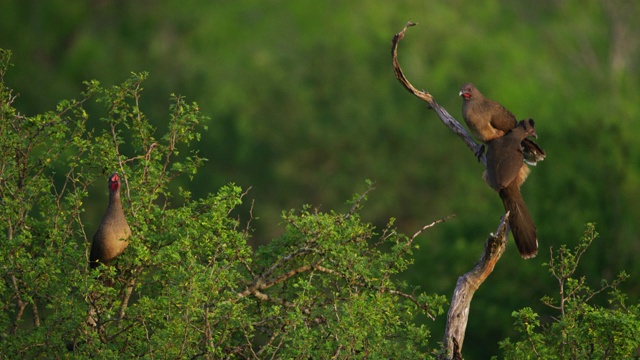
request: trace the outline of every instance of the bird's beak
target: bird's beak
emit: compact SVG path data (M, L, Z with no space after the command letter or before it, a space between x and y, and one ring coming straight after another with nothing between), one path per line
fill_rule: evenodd
M462 89L459 93L459 96L463 96L463 94Z

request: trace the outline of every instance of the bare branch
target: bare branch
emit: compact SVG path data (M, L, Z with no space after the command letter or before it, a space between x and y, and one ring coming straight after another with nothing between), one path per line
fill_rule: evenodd
M434 221L431 223L424 226L420 229L410 238L409 243L413 242L415 238L421 234L426 230L438 224L449 220L454 217L455 217L455 213L445 217L441 219Z
M406 30L410 27L416 25L416 23L408 22L401 32L397 33L393 38L392 43L392 59L394 68L395 76L405 88L414 95L427 103L429 107L434 110L444 124L463 140L463 141L470 149L474 155L478 154L482 145L477 144L463 126L456 120L442 107L436 102L432 95L425 91L417 90L406 78L399 64L397 57L397 51L398 43L404 38ZM483 152L479 160L486 166L486 158Z
M450 357L454 359L462 358L460 353L462 348L468 319L470 304L475 292L494 269L495 265L502 255L506 247L509 211L502 218L495 234L490 234L485 244L483 253L479 261L471 271L459 277L451 302L451 305L447 317L447 324L443 341L443 345Z
M432 222L432 223L425 225L420 229L413 234L408 240L404 246L402 251L397 255L402 256L408 251L408 250L413 243L416 238L426 230L436 225L437 224L447 221L452 218L456 216L453 214L446 217Z

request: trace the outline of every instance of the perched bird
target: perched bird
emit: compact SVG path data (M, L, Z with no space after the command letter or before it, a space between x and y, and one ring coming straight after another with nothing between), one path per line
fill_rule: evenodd
M90 256L90 268L96 268L100 264L109 265L111 261L121 254L128 245L128 239L131 233L130 228L125 217L120 198L120 190L121 184L118 172L110 176L108 181L109 193L109 203L100 225L93 238Z
M458 94L463 98L462 107L463 118L473 136L484 143L503 136L510 130L516 126L517 122L516 118L513 114L500 104L483 96L474 85L470 83L465 83ZM536 165L537 161L542 161L546 155L544 151L534 142L528 139L525 139L521 142L524 149L524 160L531 165ZM480 157L485 148L481 148L480 152L476 155Z
M504 136L493 139L487 143L487 168L484 177L489 186L499 193L506 211L510 211L509 224L519 251L524 259L535 257L538 250L538 244L535 226L520 191L520 186L528 175L529 169L523 162L523 148L521 144L526 138L532 136L537 137L533 120L529 119L520 122Z

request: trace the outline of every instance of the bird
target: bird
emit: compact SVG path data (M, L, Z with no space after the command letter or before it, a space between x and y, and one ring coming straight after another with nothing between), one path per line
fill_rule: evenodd
M114 173L108 178L109 198L109 203L101 222L93 238L90 255L90 266L93 270L101 264L108 265L125 250L128 245L128 239L131 234L131 231L126 219L121 202L120 195L121 182L118 173Z
M517 123L517 119L512 113L499 103L484 97L476 87L471 83L466 83L461 88L459 95L463 98L462 105L462 112L463 118L473 136L485 144L494 139L504 136L507 132L515 127ZM546 153L536 143L528 139L525 139L521 142L524 149L524 160L529 164L534 166L540 161L544 160ZM480 158L484 149L482 146L476 156Z
M523 150L522 141L530 136L537 137L534 120L521 120L517 125L503 136L493 139L487 143L487 167L483 177L491 188L499 193L503 203L505 211L509 211L509 225L518 249L522 257L526 259L536 257L538 250L537 231L520 191L520 187L529 173L529 168L523 162Z

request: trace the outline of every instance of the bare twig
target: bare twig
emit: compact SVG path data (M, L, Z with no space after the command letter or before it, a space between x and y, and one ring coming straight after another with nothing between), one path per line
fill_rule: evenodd
M450 215L443 218L432 222L432 223L425 225L420 229L414 233L414 234L410 239L408 243L409 244L414 241L415 238L421 234L426 230L438 224L449 220L454 217L455 217L455 213Z
M455 213L446 217L432 222L432 223L425 225L413 234L408 240L404 246L402 250L398 255L399 256L403 256L408 251L410 247L413 243L416 238L426 230L438 224L449 220L454 217L455 217Z

